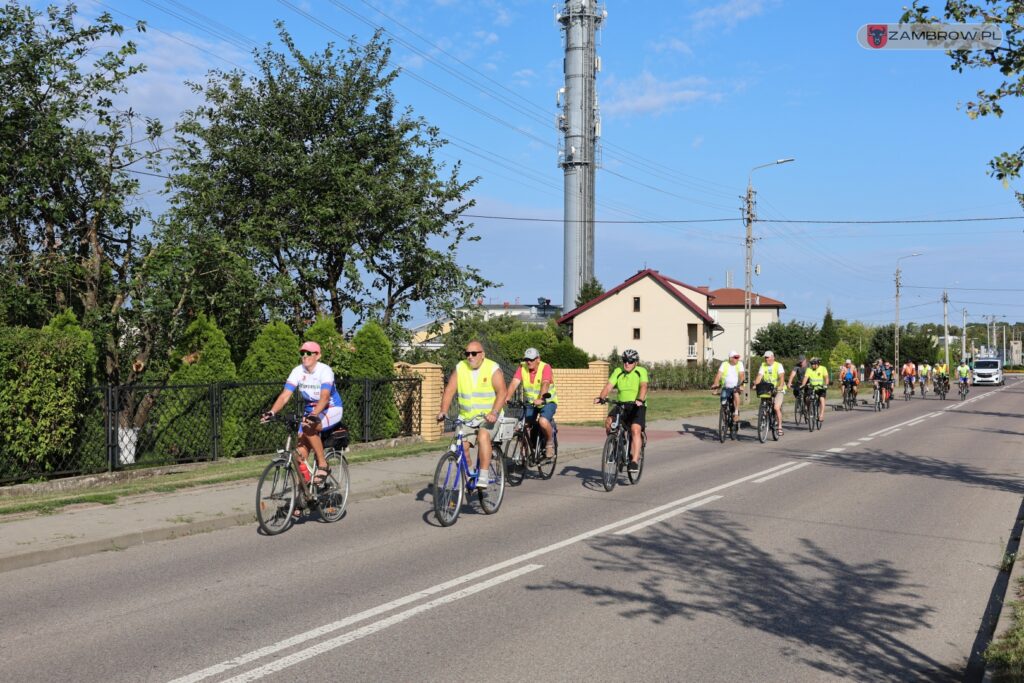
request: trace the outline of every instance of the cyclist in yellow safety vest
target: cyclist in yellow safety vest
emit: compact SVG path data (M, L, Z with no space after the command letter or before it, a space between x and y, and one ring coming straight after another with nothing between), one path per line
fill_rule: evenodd
M474 339L464 349L465 360L459 362L450 377L442 397L441 409L437 416L439 422L445 419L453 399L458 393L459 417L465 422L481 416L485 419L480 423L475 438L479 446L478 461L479 476L476 488L486 488L488 484L488 470L491 458L493 441L506 395L506 385L503 373L497 363L485 357L482 344ZM468 447L472 446L473 439L469 439Z
M544 444L543 459L547 460L550 456L549 449L552 442L552 423L557 407L557 394L551 366L541 360L537 348L527 348L521 363L509 385L507 395L512 397L521 383L524 390L525 401L533 405L526 408L525 415L527 422L536 421L545 436ZM545 399L546 394L550 395Z
M773 407L776 417L777 432L779 436L783 435L781 408L784 399L786 386L785 382L783 365L776 360L773 351L765 351L764 358L754 382L755 387L763 381L769 383L774 386L776 392L773 399Z
M940 362L935 365L933 369L933 389L939 386L940 383L944 384L948 391L948 366L944 363Z
M805 373L804 379L801 388L809 384L811 388L819 397L819 422L823 424L826 401L827 388L830 383L830 379L828 369L820 366L820 359L815 357L810 360L811 367Z

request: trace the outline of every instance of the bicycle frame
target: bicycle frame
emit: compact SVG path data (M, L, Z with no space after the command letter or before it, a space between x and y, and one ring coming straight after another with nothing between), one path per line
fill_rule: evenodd
M466 427L475 428L479 423L472 424L473 420L467 422L457 417L456 422L456 433L448 450L457 453L459 466L455 474L455 486L464 485L468 491L475 490L480 471L470 468L464 442L465 438L464 431ZM445 484L450 481L446 477Z

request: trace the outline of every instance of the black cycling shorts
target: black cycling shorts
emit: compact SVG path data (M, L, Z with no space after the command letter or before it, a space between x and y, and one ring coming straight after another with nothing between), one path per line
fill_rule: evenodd
M617 410L621 410L621 420L624 426L628 426L632 424L639 424L643 430L646 426L645 422L646 412L646 405L637 406L635 403L623 406L615 405L608 415L614 415Z

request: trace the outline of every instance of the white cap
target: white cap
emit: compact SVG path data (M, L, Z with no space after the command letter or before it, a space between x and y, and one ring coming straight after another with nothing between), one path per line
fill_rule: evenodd
M732 350L729 354L729 358L739 358L740 356L739 352Z
M852 362L852 360L848 358L848 359L845 360L845 364L851 364Z
M525 350L524 354L524 358L528 360L532 360L539 357L539 353L536 348L530 347Z
M764 353L764 357L766 358L775 356L774 352L770 350L769 350Z

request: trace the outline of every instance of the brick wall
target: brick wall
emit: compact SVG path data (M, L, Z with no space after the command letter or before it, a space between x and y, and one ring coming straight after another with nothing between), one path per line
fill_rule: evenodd
M609 364L605 361L592 361L587 369L554 369L554 379L557 386L559 405L555 420L563 423L601 421L607 413L607 406L593 405L593 399L599 395L609 376ZM415 424L416 431L427 441L442 439L442 425L434 420L440 408L444 385L443 367L435 364L425 363L414 365L399 363L394 366L399 373L414 373L423 378L420 415Z

